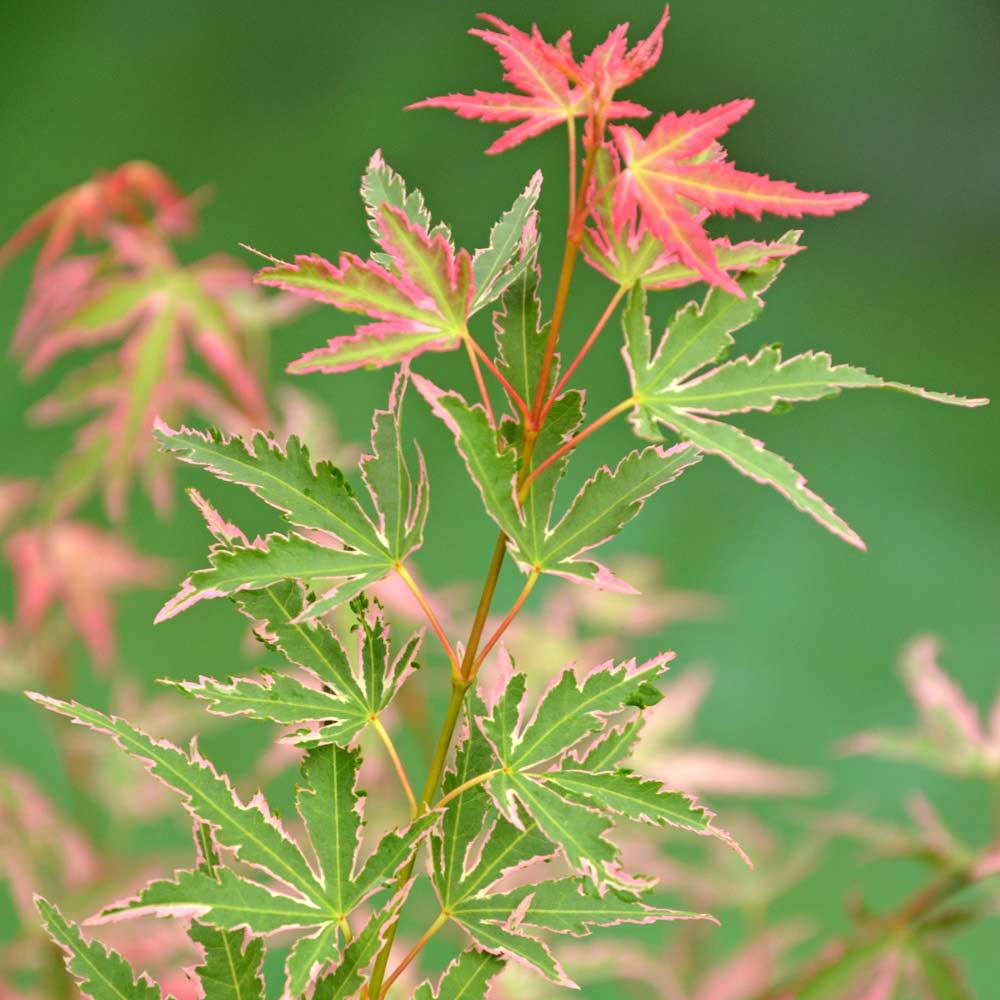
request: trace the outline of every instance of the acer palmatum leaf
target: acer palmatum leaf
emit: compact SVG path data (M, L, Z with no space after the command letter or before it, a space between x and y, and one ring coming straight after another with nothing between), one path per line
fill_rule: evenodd
M477 90L471 94L454 94L426 99L408 106L412 108L439 107L454 111L461 117L491 122L520 123L509 129L485 151L491 154L503 152L570 119L593 114L598 103L605 119L645 117L651 112L638 104L612 101L613 89L637 78L655 63L662 44L661 37L666 21L666 13L653 35L629 52L625 52L624 24L614 31L612 36L579 64L573 59L568 32L554 45L545 41L536 27L528 34L491 15L480 15L492 27L470 29L470 33L481 38L497 50L504 68L504 78L516 88L516 92L488 92Z
M69 372L53 391L32 408L32 418L43 423L89 417L77 435L75 451L64 458L53 483L51 504L61 515L70 512L92 489L103 489L107 511L114 519L123 516L133 478L138 473L158 510L171 502L170 466L150 446L149 433L157 416L180 423L195 413L233 431L270 423L269 409L251 356L261 325L273 319L262 293L253 287L250 270L233 260L217 256L183 267L162 244L128 237L134 266L112 268L81 288L71 314L53 313L49 325L34 329L25 366L30 375L45 370L67 352L117 341L121 344ZM191 358L196 356L208 373L191 371ZM38 282L53 280L49 271Z
M210 550L211 568L192 573L176 596L160 611L161 621L203 599L263 588L288 580L306 581L320 590L318 598L301 610L302 618L314 618L347 601L388 574L398 570L402 562L421 545L429 500L425 466L419 449L415 474L411 473L402 431L402 408L407 380L404 373L397 373L387 409L374 413L371 452L360 461L374 516L362 505L342 471L325 460L314 465L304 444L292 435L283 447L261 432L248 439L182 429L175 431L160 423L155 433L164 451L174 452L183 462L204 467L221 480L241 484L283 515L285 522L303 530L271 535L251 543L239 529L228 524L199 498L195 498L219 543Z
M621 173L620 158L614 145L604 145L597 149L589 195L590 212L581 243L582 254L590 265L620 286L631 286L637 282L649 290L666 290L684 287L704 280L699 270L684 261L676 246L663 244L643 223L638 201L626 206L615 204L615 188ZM718 265L727 274L762 265L771 258L791 256L806 249L800 242L801 233L792 231L778 240L769 242L743 241L734 245L726 236L711 240ZM699 220L706 218L708 213L704 211L698 215Z
M36 902L47 932L62 954L69 973L78 984L82 995L93 1000L161 1000L161 992L146 974L139 975L117 952L107 950L98 941L85 941L78 926L66 920L58 910L41 897L37 897Z
M660 119L645 138L631 126L611 126L611 132L623 162L614 190L614 218L621 224L638 205L643 226L667 248L675 251L683 263L698 272L705 281L739 296L743 294L738 284L724 271L697 212L703 210L713 214L733 215L737 210L759 219L765 211L782 216L829 215L858 206L868 198L861 192L830 194L804 191L789 183L742 171L714 153L718 139L753 107L753 100L736 100L703 112L669 113Z
M432 235L412 223L403 210L384 204L377 213L381 247L393 262L391 268L351 253L342 253L336 266L318 255L297 255L292 263L277 261L257 273L256 282L371 318L374 322L360 325L353 335L334 337L327 346L310 352L289 366L289 372L338 372L366 366L383 366L407 361L426 350L447 351L458 346L463 335L472 291L471 258L465 250L456 251L443 233Z
M167 576L167 563L143 555L118 536L84 522L64 520L25 528L10 536L5 545L6 556L13 567L17 590L17 626L30 632L39 629L54 608L59 608L88 649L98 665L106 665L115 659L116 649L112 596L118 591L136 586L149 587L159 585Z
M195 220L190 199L182 195L174 183L156 165L143 161L130 161L107 173L101 173L59 195L28 220L0 249L0 269L34 242L44 240L36 264L36 271L41 272L55 264L70 250L76 239L81 237L92 242L107 236L109 227L116 222L123 222L131 226L141 226L152 223L167 234L185 234L193 228Z
M909 643L899 662L903 679L918 712L917 724L909 730L878 729L858 734L845 742L842 747L847 752L921 763L942 772L997 780L1000 773L1000 694L996 698L985 725L975 704L970 701L953 678L942 669L939 662L941 642L933 636L922 636Z

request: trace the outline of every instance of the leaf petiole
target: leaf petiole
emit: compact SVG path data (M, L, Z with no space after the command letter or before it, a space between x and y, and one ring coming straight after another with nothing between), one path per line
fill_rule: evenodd
M419 811L415 797L394 743L391 737L378 716L374 716L370 723L384 745L393 767L399 779L408 802L411 819L415 819Z
M522 590L508 613L489 639L485 644L474 662L471 677L474 678L487 655L505 632L521 609L534 587L540 575L540 571L536 569L530 573Z
M413 961L428 942L450 918L442 911L399 964L386 979L378 995L380 1000L386 996L388 991L396 980Z
M542 410L541 419L543 420L579 365L595 343L620 302L629 290L629 286L620 285L611 300L601 315L592 331L549 395L549 397Z
M432 607L420 587L403 564L399 563L393 568L413 595L427 619L429 624L443 647L446 653L454 671L458 669L458 658Z
M572 450L583 440L622 413L628 410L635 404L631 398L621 402L609 410L567 441L531 471L522 483L518 495L519 501L523 499L534 480L551 465Z

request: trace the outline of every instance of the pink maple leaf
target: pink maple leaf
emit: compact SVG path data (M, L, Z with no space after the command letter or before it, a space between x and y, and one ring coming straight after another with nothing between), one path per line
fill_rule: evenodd
M829 194L801 190L792 183L742 171L726 160L717 140L753 107L753 100L735 100L703 112L669 113L660 118L646 137L630 126L611 126L611 132L623 162L623 171L617 176L614 189L614 216L617 223L623 223L638 205L642 226L708 282L743 298L742 290L720 265L715 249L704 228L702 212L732 215L738 210L759 219L765 211L782 216L829 215L858 206L868 198L861 192Z
M106 235L108 226L117 221L140 227L151 221L164 233L183 234L194 228L194 218L190 200L185 198L171 180L155 165L142 161L128 161L110 172L99 173L89 180L71 188L51 201L25 223L0 249L0 268L36 241L44 240L36 264L36 272L44 271L62 258L80 236L93 242Z
M30 503L36 492L36 485L31 480L5 479L0 479L0 532L4 531L25 507Z
M1000 774L1000 695L996 699L984 726L976 705L969 700L955 681L939 665L941 642L933 636L922 636L914 640L906 647L901 658L901 673L919 714L917 725L909 730L876 729L855 735L843 744L843 751L918 762L949 773L994 777Z
M580 247L588 264L618 284L631 285L638 281L648 290L666 290L684 287L703 280L702 272L685 262L675 244L664 245L643 222L638 200L616 204L614 189L621 181L621 160L614 145L605 144L598 152L588 194L590 211ZM728 274L760 266L771 258L792 256L806 248L797 241L802 233L794 231L774 242L745 241L735 244L725 237L713 239L711 243L719 267ZM703 209L694 218L699 223L705 222L710 213Z
M290 365L289 372L341 372L364 366L382 366L404 362L427 350L444 351L455 348L467 333L466 326L473 289L471 255L464 249L456 250L447 236L438 229L432 233L409 219L404 211L383 203L373 213L379 243L389 260L385 265L375 260L365 260L352 253L342 253L336 265L316 254L297 255L292 263L276 260L258 273L255 281L368 317L375 321L358 326L354 334L332 338L326 347L311 351Z
M28 631L39 629L52 609L60 607L74 630L79 635L98 664L107 664L115 658L114 610L111 597L116 591L137 586L156 586L166 577L167 567L162 561L145 556L116 536L85 523L73 521L58 521L46 525L26 528L12 535L6 543L6 554L13 568L17 587L17 626Z
M184 267L163 242L114 226L109 236L121 265L102 271L78 290L67 316L61 305L39 326L34 326L25 368L30 375L43 371L65 353L119 341L121 345L72 373L33 409L31 418L45 424L93 414L77 436L76 460L89 476L75 477L78 488L57 500L57 509L65 515L103 477L107 511L114 518L122 515L135 469L139 471L158 510L168 506L172 495L170 465L152 449L149 432L156 416L180 423L193 411L234 432L269 424L269 408L250 357L253 336L271 319L263 293L253 287L250 270L235 260L217 256ZM36 288L46 287L73 258L68 258L36 278ZM186 361L189 353L197 355L214 379L193 372Z
M662 33L668 16L666 12L651 36L628 51L626 42L627 24L618 26L605 41L578 64L572 54L568 32L554 44L544 41L536 25L528 34L491 15L480 15L491 27L487 29L476 28L469 31L495 48L504 67L504 78L516 88L516 92L475 92L434 97L412 104L410 108L439 107L454 111L461 117L491 122L516 123L485 151L491 154L503 152L562 123L580 116L600 115L603 120L649 116L649 110L631 102L614 102L614 90L636 79L656 63L662 47Z

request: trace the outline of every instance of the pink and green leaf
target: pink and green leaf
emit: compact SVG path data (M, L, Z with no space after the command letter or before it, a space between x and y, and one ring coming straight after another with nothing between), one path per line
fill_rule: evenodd
M703 225L705 212L731 215L738 210L759 219L765 211L782 216L831 215L860 205L868 197L860 192L832 194L802 191L793 184L738 170L714 154L716 141L753 106L753 101L738 100L702 112L670 113L660 119L645 138L631 126L613 126L612 134L624 165L614 190L615 218L620 223L637 207L641 210L642 226L705 280L739 297L745 293L722 266Z
M160 1000L161 992L145 974L138 975L118 953L107 949L97 941L85 941L77 925L65 919L57 909L41 897L36 897L36 903L47 933L63 955L67 970L84 996L93 1000Z

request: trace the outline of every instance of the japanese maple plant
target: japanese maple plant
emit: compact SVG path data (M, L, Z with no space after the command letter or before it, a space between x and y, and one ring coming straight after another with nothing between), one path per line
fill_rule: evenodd
M120 367L96 367L75 384L112 407L80 444L85 472L104 464L108 507L119 513L136 454L157 497L166 454L247 489L277 512L273 534L251 538L198 492L192 495L214 538L206 567L193 572L159 614L163 621L205 600L228 596L264 645L287 663L279 670L222 681L205 676L175 683L217 715L247 717L281 727L277 737L303 754L291 826L258 794L247 800L194 745L185 751L114 716L43 692L30 695L38 704L108 736L176 794L194 821L194 865L100 911L96 923L153 915L192 919L190 936L204 951L200 988L209 999L264 997L261 967L267 938L288 945L282 997L325 999L400 995L424 946L447 925L456 927L454 960L438 982L413 986L419 998L483 997L505 965L517 963L558 988L575 985L547 943L553 934L579 937L612 925L711 921L709 914L666 907L620 845L626 829L671 828L714 840L743 864L743 849L696 799L639 772L645 718L658 702L671 654L561 669L510 656L504 637L542 576L562 577L566 586L635 593L596 551L640 514L647 499L712 455L781 495L848 543L863 549L861 538L788 462L726 419L750 411L772 412L855 388L889 389L960 407L986 403L890 381L816 351L786 357L776 345L741 354L736 334L761 315L768 290L802 246L798 230L771 242L731 242L706 230L717 215L829 216L861 205L864 193L816 193L735 167L720 140L754 105L743 98L704 111L670 112L639 128L652 113L619 93L657 64L667 11L650 35L630 46L624 24L581 59L567 34L553 44L489 16L472 32L498 52L509 90L433 97L416 104L508 126L486 152L498 154L558 126L567 129L570 209L554 300L547 316L539 297L540 171L531 178L477 251L462 249L414 189L375 152L360 183L374 249L366 255L268 257L256 282L366 319L358 328L302 355L288 370L342 376L358 368L397 368L386 405L373 413L370 446L354 478L327 461L314 462L299 437L195 431L169 422L178 409L224 410L205 384L178 376L150 384L151 357L178 372L180 346L170 334L180 315L193 317L192 340L248 419L263 426L270 417L254 380L211 320L212 297L228 288L228 264L179 271L163 251L120 229L112 282L114 315L92 309L92 324L34 343L29 328L20 344L37 366L78 343L103 341L151 300L124 372L140 384L141 412L117 393ZM498 534L467 629L422 587L413 565L431 508L424 458L404 430L404 411L422 401L442 420ZM86 996L153 999L160 990L40 899L42 918ZM396 747L397 705L415 685L450 694L429 760L404 759ZM644 443L591 475L572 499L560 487L578 444L621 416ZM599 338L619 336L622 340L622 400L602 414L586 416L581 364ZM567 336L564 322L576 271L584 262L608 279L611 295L587 336ZM359 771L382 765L391 772L407 819L375 833L366 827ZM21 241L53 228L43 253L52 266L94 207L83 198L51 210ZM394 581L411 593L433 637L390 628L378 588ZM647 317L651 293L704 285L661 331ZM465 351L475 396L435 380L435 353ZM149 177L134 171L104 191L103 206L127 212ZM75 259L50 281L40 308L59 308L58 294L93 275ZM510 608L494 615L494 594L504 572L522 574L523 586ZM402 918L420 928L402 949L395 938ZM160 453L144 446L153 408ZM541 672L553 680L540 694L530 687Z

